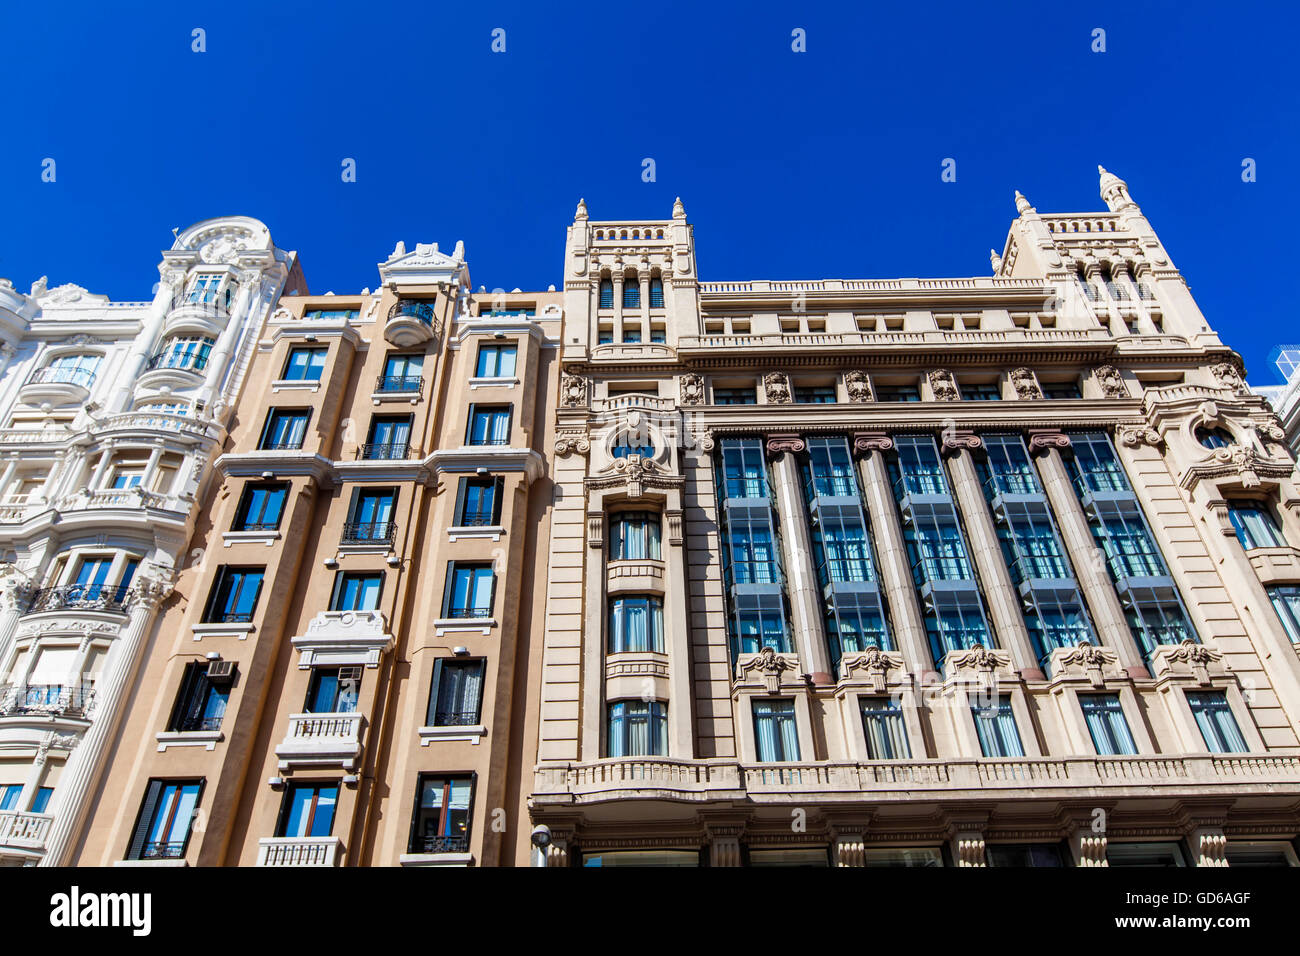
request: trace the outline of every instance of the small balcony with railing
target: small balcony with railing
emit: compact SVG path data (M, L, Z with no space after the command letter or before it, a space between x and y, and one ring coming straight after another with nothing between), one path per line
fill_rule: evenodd
M257 866L268 867L336 867L344 849L341 841L336 837L276 837L260 839Z
M424 381L422 375L390 375L382 374L377 377L376 385L372 398L377 403L388 400L409 400L411 404L416 404L423 396L423 389Z
M27 610L27 614L64 611L98 611L120 614L127 614L127 603L131 593L129 587L118 585L114 586L94 584L74 584L65 586L42 588L33 592Z
M338 766L349 772L355 768L362 751L365 726L364 716L358 712L290 714L286 736L276 748L279 769L283 771L304 767Z
M53 816L45 813L36 813L11 810L0 811L0 864L34 865L44 855L46 842L53 822Z
M0 718L23 717L89 719L94 711L95 692L93 683L83 682L64 684L41 684L18 682L0 686Z
M179 387L190 387L200 382L208 364L209 347L168 347L154 354L147 360L140 377L140 384L147 387L156 386L165 382L172 383Z
M96 372L92 368L55 365L35 370L20 389L18 397L23 403L37 405L48 403L58 405L84 402L88 399L96 377Z
M438 316L433 302L403 299L394 303L389 310L384 328L385 339L391 344L401 349L420 345L437 338L441 335L441 321Z
M383 553L392 551L396 538L396 524L392 521L348 521L343 527L339 543L339 552L344 553L373 552Z
M357 459L365 461L395 461L407 459L410 447L409 442L378 442L364 444L358 447Z

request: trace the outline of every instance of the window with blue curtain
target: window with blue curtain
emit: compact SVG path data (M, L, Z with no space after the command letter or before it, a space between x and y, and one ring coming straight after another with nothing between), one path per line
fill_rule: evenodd
M964 383L959 386L962 401L994 401L1002 399L999 385L995 383Z
M260 445L262 450L281 450L302 448L310 413L306 410L272 409L269 414Z
M757 761L764 762L797 761L800 757L794 700L785 699L754 699L752 703Z
M876 397L877 402L898 403L909 403L920 402L920 394L916 385L888 385L875 385Z
M986 484L990 490L1007 494L1036 494L1042 491L1027 452L1019 435L993 435L987 434L982 436L986 451L980 462L981 470L987 473Z
M837 402L836 390L834 385L819 386L795 387L793 391L793 401L798 404L832 404Z
M477 364L475 373L477 377L510 377L515 375L516 367L517 346L513 344L504 345L484 344L479 347Z
M197 809L202 783L197 781L150 780L135 831L126 858L134 860L165 859L178 859L182 857L191 832L191 825Z
M1293 585L1266 587L1271 602L1290 640L1294 643L1300 644L1300 587Z
M738 641L738 649L740 653L756 653L769 646L780 653L790 653L792 649L785 625L784 612L779 609L746 609L737 611L734 618Z
M1163 562L1144 526L1138 518L1121 514L1099 517L1096 537L1102 545L1114 576L1118 579L1147 576L1152 577L1162 576L1166 573Z
M102 596L113 559L108 556L82 557L73 585L77 589L69 593L68 598L73 601L83 600L88 601L96 600Z
M866 740L868 759L875 760L906 759L911 757L901 705L889 698L862 698L859 702Z
M468 438L468 445L504 445L509 444L512 406L476 406L471 406L470 426Z
M624 308L639 308L641 303L639 282L636 276L625 276L622 297L622 303Z
M1286 546L1286 542L1274 516L1262 503L1251 501L1230 501L1228 505L1230 521L1243 548L1248 550L1253 548Z
M650 288L650 308L664 308L664 290L662 278L655 277L651 279Z
M761 441L742 440L732 441L724 440L721 455L726 498L767 498L769 494Z
M271 530L279 528L288 489L288 483L250 483L245 486L232 531L250 531Z
M611 702L608 709L608 757L661 756L666 755L667 720L665 703L657 701L637 701L628 700Z
M39 787L32 803L31 812L36 813L43 813L47 811L51 797L54 791L52 787Z
M447 591L445 598L446 616L452 618L491 617L494 589L494 573L491 564L451 562L449 568Z
M746 523L735 521L729 531L730 565L735 583L778 583L779 577L774 542L771 529L765 522Z
M858 488L854 473L854 465L845 441L811 439L808 443L808 459L806 467L811 485L812 497L858 497Z
M612 280L607 278L601 280L599 286L599 291L598 308L613 308L614 302L613 285Z
M1118 694L1086 694L1079 697L1080 705L1097 753L1101 755L1136 755L1138 751L1119 698Z
M925 624L936 666L940 665L947 653L956 650L966 650L978 644L989 648L993 645L978 607L957 607L938 608L935 613L926 615Z
M338 572L331 611L377 610L383 585L383 572Z
M250 622L254 613L264 578L264 568L222 566L219 570L204 620L211 623Z
M865 527L856 520L845 520L838 518L824 520L815 532L821 548L824 552L828 580L838 582L845 581L862 582L873 580L873 574L868 541Z
M965 550L960 530L955 524L929 522L924 527L908 526L905 530L905 542L912 553L915 576L919 584L924 581L961 580L971 579L973 575Z
M884 624L884 620L875 605L853 606L838 601L836 607L826 615L827 636L832 648L833 657L837 660L845 654L860 652L873 645L887 651L894 649Z
M1017 729L1010 696L1001 696L995 704L984 701L972 704L972 713L983 754L987 757L1023 757L1024 753L1020 737Z
M1240 730L1224 692L1187 692L1187 699L1195 720L1203 736L1207 749L1212 753L1239 753L1248 752L1249 748Z
M1072 433L1070 463L1078 486L1081 491L1126 491L1130 490L1124 471L1106 435L1099 432Z
M663 615L663 602L659 597L644 595L629 595L613 598L610 603L610 640L609 653L640 652L664 652Z
M287 381L320 381L325 366L328 349L324 347L296 347L291 349L281 379Z
M659 514L638 511L614 513L610 518L611 560L661 560L661 526Z
M635 344L642 342L642 335L641 326L637 324L624 324L622 332L622 340L624 343Z
M88 388L93 384L97 368L101 360L101 356L93 354L65 354L54 357L50 362L44 380L77 385Z
M473 788L473 780L471 776L436 777L423 774L419 776L417 807L409 848L409 853L463 853L468 851Z
M205 368L216 339L207 336L187 335L172 337L166 340L161 350L149 363L149 368L185 369L199 371Z
M613 340L613 333L611 328L605 327L600 327L598 330L598 337L597 344L612 344Z
M651 324L650 335L649 341L652 343L666 343L666 329L663 325L655 324Z
M284 805L276 835L280 837L330 837L338 795L338 785L290 784L286 792Z

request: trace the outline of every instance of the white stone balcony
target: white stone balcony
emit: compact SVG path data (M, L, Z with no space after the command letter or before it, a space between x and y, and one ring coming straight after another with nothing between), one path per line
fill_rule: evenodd
M340 766L345 770L353 770L362 750L365 722L362 713L346 713L294 714L289 716L289 726L286 736L276 749L280 771L306 766Z
M8 858L34 862L44 854L45 844L53 819L51 815L47 814L12 811L0 811L0 859Z
M341 841L334 837L282 837L282 838L260 838L257 866L272 867L333 867L338 865L338 859L343 849Z
M300 652L299 667L329 665L361 665L377 667L382 654L392 647L395 638L386 632L386 624L383 614L378 611L357 610L353 611L324 611L317 614L308 625L306 634L293 637L290 643Z

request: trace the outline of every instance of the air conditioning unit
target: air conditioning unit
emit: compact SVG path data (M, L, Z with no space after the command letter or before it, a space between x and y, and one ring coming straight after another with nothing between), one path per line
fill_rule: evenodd
M212 661L208 664L207 675L208 680L213 683L227 683L233 680L235 673L235 662L224 660Z

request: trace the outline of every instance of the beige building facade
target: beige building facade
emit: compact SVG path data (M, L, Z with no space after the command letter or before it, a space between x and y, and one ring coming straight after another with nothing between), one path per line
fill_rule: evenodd
M224 452L214 458L215 479L187 561L163 610L75 860L79 865L204 866L508 865L528 862L527 810L538 729L526 706L540 666L540 627L551 499L547 472L556 392L562 297L559 293L472 295L464 252L400 244L379 268L380 288L357 295L284 296L262 330Z
M1284 614L1300 582L1300 501L1292 458L1272 410L1244 387L1240 357L1219 339L1122 179L1099 169L1104 212L1041 214L1023 197L990 277L921 279L710 282L699 279L693 230L680 200L664 221L593 221L581 202L564 248L564 315L540 684L534 687L540 732L529 809L546 865L1295 865L1300 793L1300 632Z

